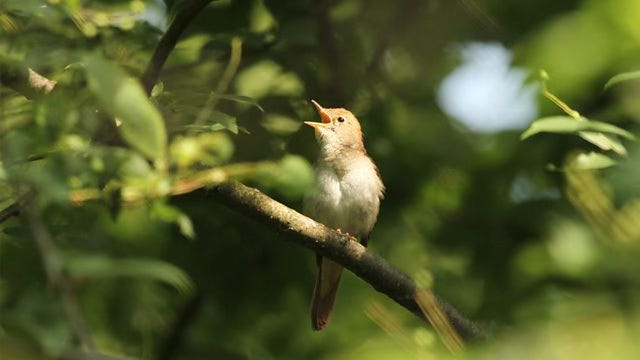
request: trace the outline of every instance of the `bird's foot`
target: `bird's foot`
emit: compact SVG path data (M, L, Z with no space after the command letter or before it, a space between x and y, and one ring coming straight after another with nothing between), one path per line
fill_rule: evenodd
M357 240L357 237L354 235L348 232L342 232L342 230L338 228L338 229L335 230L339 233L339 234L347 236L349 239L354 238Z

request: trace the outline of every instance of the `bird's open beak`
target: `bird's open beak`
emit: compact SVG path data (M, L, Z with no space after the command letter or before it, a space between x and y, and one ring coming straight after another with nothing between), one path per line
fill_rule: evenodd
M315 100L311 100L311 101L316 108L321 117L321 122L313 122L305 121L304 123L312 127L317 128L326 126L331 123L331 118L329 115L322 106L318 104Z

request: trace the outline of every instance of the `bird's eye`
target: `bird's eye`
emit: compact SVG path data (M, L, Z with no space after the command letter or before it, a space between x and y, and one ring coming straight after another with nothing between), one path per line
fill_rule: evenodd
M339 117L338 117L337 121L342 123L343 122L345 121L345 118L341 116Z

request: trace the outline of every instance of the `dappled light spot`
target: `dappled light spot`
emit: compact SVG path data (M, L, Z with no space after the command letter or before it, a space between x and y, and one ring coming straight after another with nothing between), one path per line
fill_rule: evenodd
M510 66L511 54L504 46L498 43L470 43L463 46L459 51L463 63L445 78L438 89L437 100L439 105L445 113L464 125L470 130L480 132L494 132L513 129L522 129L537 116L537 107L535 97L537 86L524 84L528 73L523 69Z

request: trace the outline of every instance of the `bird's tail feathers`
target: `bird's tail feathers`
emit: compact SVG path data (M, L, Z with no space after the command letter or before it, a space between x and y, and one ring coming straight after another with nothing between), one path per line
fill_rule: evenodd
M317 331L323 329L329 322L333 311L335 300L343 268L338 264L326 258L318 257L318 272L315 285L311 310L312 328Z

